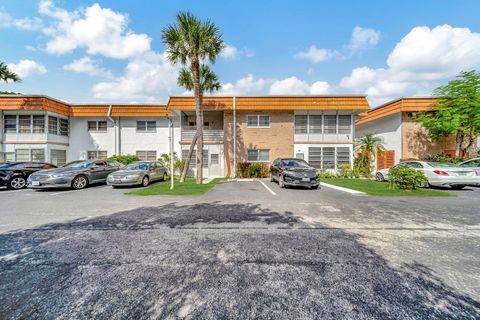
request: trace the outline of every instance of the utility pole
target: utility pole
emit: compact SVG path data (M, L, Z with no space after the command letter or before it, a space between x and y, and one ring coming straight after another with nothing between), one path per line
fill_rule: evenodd
M170 177L171 183L170 190L174 190L174 125L173 116L169 118L169 132L170 152Z

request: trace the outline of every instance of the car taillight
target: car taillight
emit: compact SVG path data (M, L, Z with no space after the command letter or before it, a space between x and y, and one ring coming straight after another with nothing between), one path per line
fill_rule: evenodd
M449 176L447 175L450 175L446 172L442 170L434 170L433 172L439 175Z

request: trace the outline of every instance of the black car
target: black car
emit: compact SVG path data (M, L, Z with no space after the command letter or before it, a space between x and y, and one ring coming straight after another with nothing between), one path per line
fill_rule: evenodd
M320 178L318 170L311 166L305 161L303 159L287 158L279 158L273 162L270 168L270 181L277 181L280 187L283 188L289 186L298 186L309 187L315 189L319 188Z
M21 189L25 187L27 182L27 178L33 173L41 170L57 168L52 164L48 163L36 162L8 162L0 165L0 186L6 186L10 189Z

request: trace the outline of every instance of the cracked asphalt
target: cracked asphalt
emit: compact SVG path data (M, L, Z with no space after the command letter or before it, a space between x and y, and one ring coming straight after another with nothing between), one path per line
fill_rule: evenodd
M256 181L222 183L206 195L187 197L138 197L123 195L125 191L100 186L77 192L0 191L0 319L340 319L480 319L480 189L471 188L458 192L458 198L383 198L351 195L326 188L319 190L279 189L277 185L265 182L274 194Z

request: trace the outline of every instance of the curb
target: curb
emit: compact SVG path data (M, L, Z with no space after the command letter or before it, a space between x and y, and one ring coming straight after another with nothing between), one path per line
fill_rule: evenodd
M326 187L340 191L349 193L353 195L361 196L366 195L366 193L359 191L343 187L341 187L334 185L322 182L320 182L320 185Z

